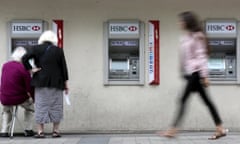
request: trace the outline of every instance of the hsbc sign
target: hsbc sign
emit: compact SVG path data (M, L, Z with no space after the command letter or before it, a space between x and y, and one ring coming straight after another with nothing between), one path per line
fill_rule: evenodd
M113 35L116 34L139 34L139 24L137 23L110 23L109 26L109 34Z
M13 23L12 22L11 27L12 34L41 34L43 31L43 24L41 23Z
M207 22L206 25L206 33L209 34L236 34L237 30L237 26L236 22Z

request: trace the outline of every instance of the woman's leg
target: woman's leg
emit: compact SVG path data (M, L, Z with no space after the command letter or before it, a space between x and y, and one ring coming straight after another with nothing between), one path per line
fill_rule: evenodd
M194 77L190 76L187 79L188 81L182 96L179 102L180 103L180 107L174 121L172 125L172 129L171 127L170 129L166 131L162 134L161 135L168 137L174 137L177 132L177 127L181 124L183 117L185 113L187 102L187 101L189 98L190 94L193 89L195 85L194 84L195 82Z
M216 126L216 132L212 138L209 139L216 139L226 135L226 131L227 132L222 125L222 121L218 112L215 106L207 94L204 87L203 86L200 81L200 77L199 79L199 81L198 85L199 83L198 90L199 92L201 97L208 108L211 115L213 119Z
M52 136L53 138L57 138L61 137L59 130L60 122L54 122L53 125L53 131Z
M44 132L44 124L37 124L38 135L39 134L40 134Z
M53 132L59 132L59 128L60 122L56 122L58 123L53 123Z
M215 106L210 99L206 93L206 92L202 86L200 86L199 91L199 92L201 96L201 97L208 108L214 121L216 126L221 125L222 123L222 121L217 110L216 110Z
M45 138L44 131L44 124L47 123L48 123L48 107L47 103L48 99L46 99L45 100L47 91L45 89L47 88L35 88L35 102L34 106L35 114L35 119L37 126L37 135L36 133L35 138Z
M222 121L217 110L207 94L204 87L201 83L200 81L200 77L198 73L198 89L197 89L202 99L208 108L214 121L216 126L221 125L222 123Z
M45 138L44 129L44 124L37 124L37 135L36 133L35 138Z
M1 137L8 137L9 128L12 117L11 112L13 111L13 107L11 106L3 106L2 119L2 124L1 133Z
M187 101L189 98L190 94L195 87L195 81L196 81L194 76L192 75L188 77L187 80L187 84L185 88L182 96L179 102L179 110L173 124L172 125L173 127L177 127L181 124L183 117L185 113L187 102Z
M20 105L25 109L24 114L24 118L25 132L25 136L33 136L34 134L33 130L33 126L34 110L34 105L31 99L28 99L23 103Z

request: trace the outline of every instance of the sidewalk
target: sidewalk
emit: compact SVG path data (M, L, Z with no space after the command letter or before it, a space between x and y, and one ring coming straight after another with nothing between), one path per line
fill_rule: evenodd
M62 138L57 138L53 139L50 135L47 135L47 138L44 139L26 138L22 136L16 136L12 139L8 138L0 138L0 144L240 144L240 132L230 132L228 136L217 140L208 140L208 138L213 133L207 132L183 132L185 133L180 133L177 138L173 139L171 139L160 137L154 134L91 134L87 135L85 134L66 134L61 137Z

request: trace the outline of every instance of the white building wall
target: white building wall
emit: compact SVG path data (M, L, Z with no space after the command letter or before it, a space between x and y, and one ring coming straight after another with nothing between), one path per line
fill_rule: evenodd
M165 129L171 124L177 107L176 103L184 83L180 78L179 70L178 51L179 43L178 39L180 34L177 23L177 14L186 10L193 10L199 14L202 18L233 18L240 19L240 12L239 7L240 1L236 0L210 0L212 1L204 0L200 1L194 0L184 0L180 1L172 0L165 1L153 0L63 0L38 0L2 0L0 7L0 30L1 34L0 43L0 64L2 65L7 59L8 44L7 41L7 22L16 19L40 19L48 21L51 26L51 19L64 19L64 49L69 71L70 80L69 81L71 106L65 106L64 113L64 118L61 129L66 132L76 132L92 130L100 131L117 130L154 130ZM144 86L103 86L103 22L110 19L138 19L146 23L145 54L146 77ZM240 107L239 103L240 89L238 85L211 85L209 90L212 98L218 108L224 122L226 126L235 130L240 130ZM148 20L160 20L160 86L152 86L148 85L148 67L147 38L148 30L147 24ZM190 101L188 110L185 121L182 128L188 130L208 130L214 128L214 124L207 110L197 95L193 95Z

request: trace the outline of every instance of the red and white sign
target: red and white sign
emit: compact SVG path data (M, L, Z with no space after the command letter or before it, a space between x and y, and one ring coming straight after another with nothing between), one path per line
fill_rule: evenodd
M109 26L109 34L113 35L116 34L139 34L139 23L110 23Z
M237 30L237 23L235 22L207 22L206 25L206 33L209 34L236 34Z
M27 22L13 22L15 23L11 23L11 28L12 34L41 34L43 31L43 23L41 22L37 23Z
M59 48L63 48L63 35L64 37L63 32L63 20L53 20L53 26L52 27L53 31L57 34L58 42L58 46Z
M160 50L159 41L160 43L159 36L159 29L160 22L157 20L153 20L149 21L149 84L152 85L159 85L160 81L160 76L159 55L159 48Z

